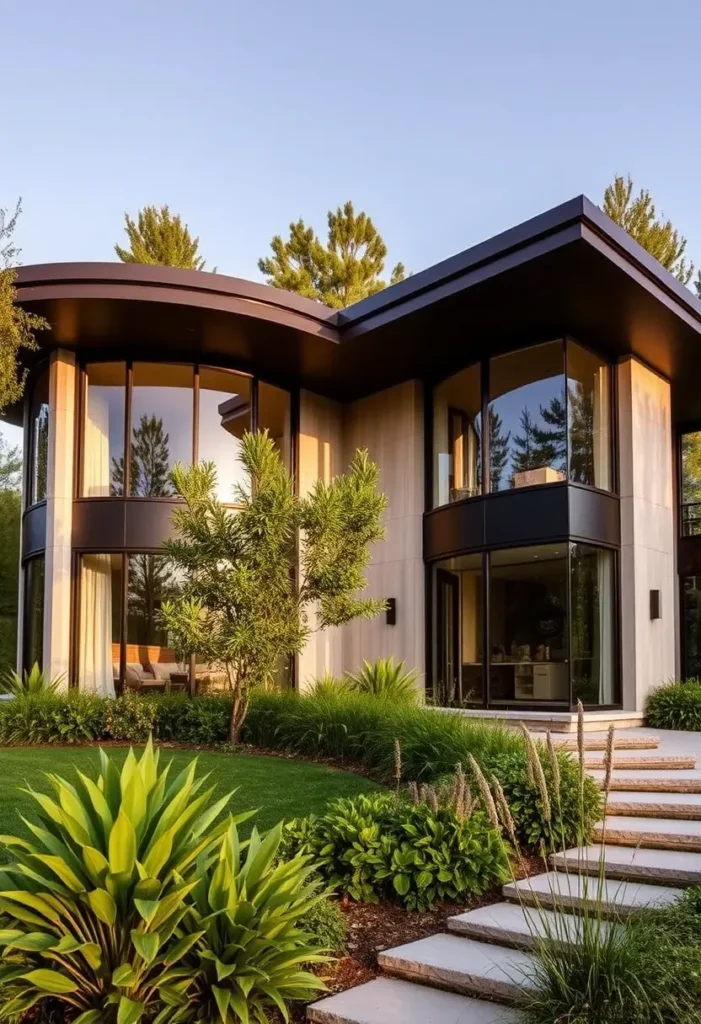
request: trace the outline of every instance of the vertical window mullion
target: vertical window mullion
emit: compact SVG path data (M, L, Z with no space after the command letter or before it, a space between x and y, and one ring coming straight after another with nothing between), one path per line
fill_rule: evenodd
M481 494L489 494L491 490L490 453L490 427L489 394L490 383L489 360L485 359L481 364L481 388L482 432L481 447L482 469Z
M132 389L133 371L133 364L131 360L126 363L125 400L124 448L124 467L123 480L124 498L129 497L131 492L131 445L130 443L131 425Z
M126 673L127 653L126 649L127 631L127 606L129 557L126 553L122 555L122 575L120 621L120 679L123 687L126 688Z

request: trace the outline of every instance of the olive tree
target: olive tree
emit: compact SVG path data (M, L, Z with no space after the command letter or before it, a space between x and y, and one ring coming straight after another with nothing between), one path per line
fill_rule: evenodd
M164 547L181 580L176 596L162 604L162 619L179 656L195 655L224 669L233 695L230 738L236 744L247 712L251 688L270 681L285 658L300 653L313 630L341 625L357 618L371 618L385 609L385 602L359 596L366 585L365 570L370 558L370 546L385 536L381 523L387 499L378 489L378 469L363 449L356 452L347 473L336 477L329 485L319 479L307 496L300 497L268 431L244 434L239 455L248 480L236 490L237 509L226 507L215 498L216 470L211 462L173 470L173 485L185 504L172 513L177 536Z

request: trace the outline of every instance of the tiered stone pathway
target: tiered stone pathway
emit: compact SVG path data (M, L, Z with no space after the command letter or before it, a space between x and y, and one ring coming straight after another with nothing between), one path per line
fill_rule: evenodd
M317 1024L517 1024L522 1019L517 1006L526 995L532 978L534 937L544 931L563 942L576 941L580 924L576 911L597 898L599 886L597 878L601 856L606 864L602 898L608 911L622 918L646 906L663 907L677 899L681 887L701 883L701 771L696 770L696 756L659 753L659 740L646 734L619 736L606 822L597 826L594 845L552 856L549 872L502 887L504 901L451 918L446 932L379 953L378 962L385 976L317 1002L308 1008L308 1019ZM587 768L603 786L602 737L587 737ZM573 740L564 740L562 746L573 748Z

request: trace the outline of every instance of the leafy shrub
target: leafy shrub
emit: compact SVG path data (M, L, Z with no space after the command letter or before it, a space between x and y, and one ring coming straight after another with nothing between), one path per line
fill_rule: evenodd
M2 868L0 897L2 968L0 972L0 1020L26 1011L50 997L80 1012L80 1024L114 1021L136 1022L183 997L192 980L175 966L203 934L180 929L197 873L228 825L212 825L228 803L228 795L211 805L214 788L201 792L204 779L195 780L196 761L171 780L168 767L160 771L158 754L150 743L139 761L130 752L120 772L101 750L101 774L96 783L79 772L73 785L56 776L48 776L58 799L33 792L42 826L30 825L33 841L3 837L3 845L18 859Z
M302 931L309 933L320 946L336 954L342 954L346 951L347 928L346 922L343 914L339 908L338 900L330 897L319 901L305 913L299 921L299 926Z
M457 714L375 700L363 694L346 693L313 695L301 698L294 694L266 694L261 692L254 695L244 731L244 738L255 745L307 756L329 756L371 768L388 785L395 780L394 741L400 740L403 778L431 784L452 773L458 760L465 766L472 754L487 776L497 775L512 802L512 811L520 841L530 846L537 846L542 838L550 845L564 837L570 845L584 838L601 814L601 798L594 781L587 777L584 781L584 832L580 835L579 808L579 771L573 759L564 753L560 753L562 814L556 829L542 816L538 787L529 780L527 750L523 737L513 730L467 718ZM540 756L547 774L549 770L547 758Z
M396 664L393 657L385 659L381 658L374 663L364 661L363 668L356 674L347 674L344 680L344 687L351 692L363 693L390 700L417 704L420 695L416 685L419 673L414 670L404 670L404 660Z
M71 691L67 694L42 693L17 697L13 700L0 702L0 743L6 745L44 743L79 743L95 741L106 736L105 724L107 704L105 700L97 696Z
M52 679L48 677L35 661L30 672L25 671L21 674L10 668L0 679L0 693L9 694L20 696L27 694L49 693L54 692L59 688L65 677L61 675Z
M299 922L325 898L318 879L309 879L316 869L303 856L275 863L281 837L282 823L261 839L255 828L243 857L235 825L231 825L222 841L218 858L208 867L204 854L198 859L197 882L184 924L185 934L197 938L182 970L191 969L194 989L180 1000L182 1010L178 1020L185 1022L204 1020L235 1024L251 1019L267 1022L266 1008L277 1006L286 1018L285 999L310 998L325 987L322 981L299 965L328 961L316 939L303 932Z
M676 682L668 683L653 690L647 697L645 708L646 723L649 727L691 731L701 731L701 680L691 679L684 682Z
M153 734L157 716L156 699L152 697L142 698L135 694L128 691L118 699L111 700L106 703L105 721L105 733L115 740L123 740L131 742L145 741Z
M227 695L210 695L198 697L194 699L185 694L168 694L151 698L156 705L155 734L161 740L205 746L228 742L229 737L229 723L231 715L231 697Z
M291 851L311 855L330 885L356 900L375 903L384 898L399 900L409 909L425 909L439 900L458 900L483 893L492 885L505 881L508 874L506 847L482 811L475 811L464 818L447 802L430 806L425 800L414 803L386 792L333 801L323 816L297 820L288 824L286 840Z

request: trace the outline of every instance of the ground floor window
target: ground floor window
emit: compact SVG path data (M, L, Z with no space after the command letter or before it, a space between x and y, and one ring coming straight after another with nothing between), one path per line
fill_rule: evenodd
M588 706L615 704L617 700L616 645L615 552L580 544L557 543L467 555L445 560L433 567L432 607L433 625L433 682L435 699L442 704L495 705L502 706L545 703L569 706L580 699Z
M23 660L25 668L30 669L36 663L43 665L44 600L45 562L43 555L31 559L24 566L24 624L23 628L24 640Z
M683 578L683 616L682 620L683 636L683 678L701 678L701 576L689 576Z

